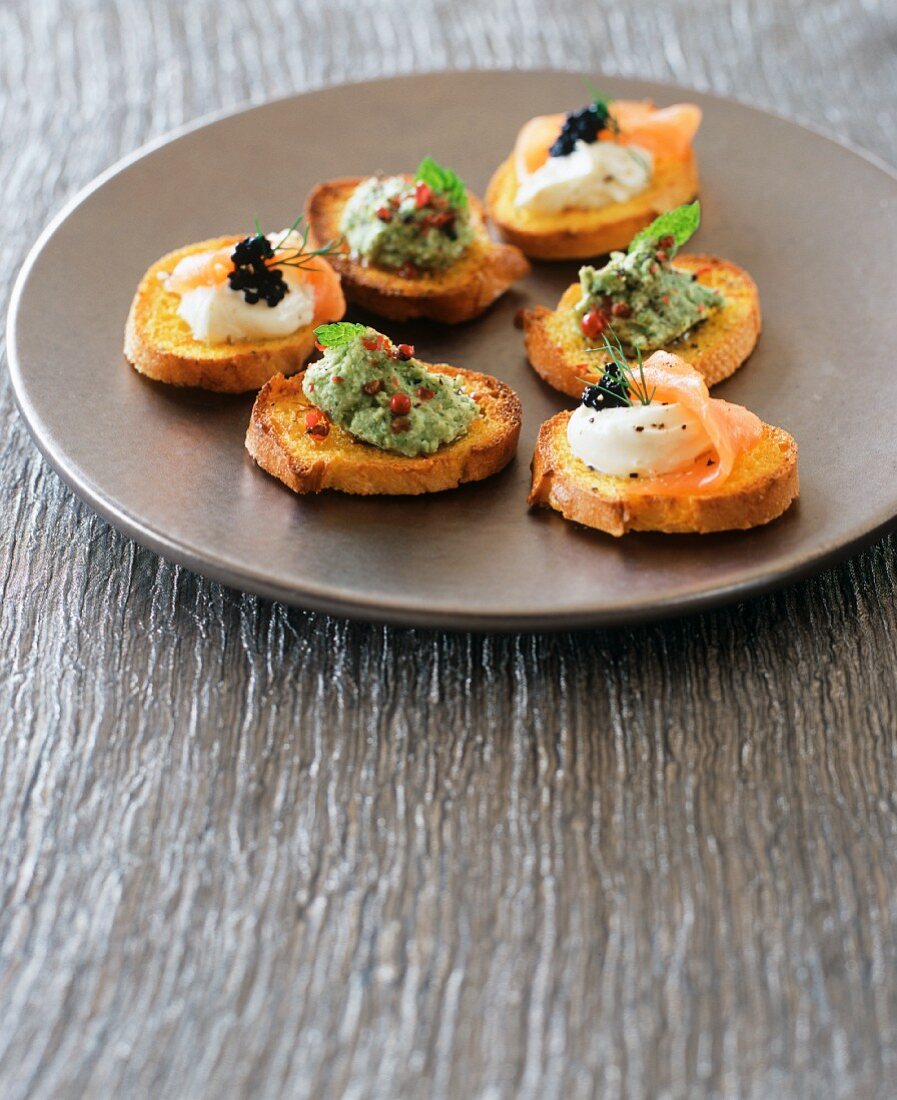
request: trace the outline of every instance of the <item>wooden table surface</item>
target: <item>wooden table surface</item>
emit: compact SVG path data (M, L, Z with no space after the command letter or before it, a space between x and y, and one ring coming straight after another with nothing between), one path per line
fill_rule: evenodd
M273 605L206 582L137 547L90 513L42 462L15 411L5 370L0 399L0 1097L462 1097L864 1097L897 1095L897 734L895 548L893 538L821 577L731 610L642 629L551 637L463 637L357 626ZM8 0L0 9L0 248L8 286L28 247L54 210L95 174L142 143L206 112L333 82L422 69L563 66L665 79L734 96L813 123L895 161L897 7L889 0L383 0ZM127 241L97 241L97 261Z

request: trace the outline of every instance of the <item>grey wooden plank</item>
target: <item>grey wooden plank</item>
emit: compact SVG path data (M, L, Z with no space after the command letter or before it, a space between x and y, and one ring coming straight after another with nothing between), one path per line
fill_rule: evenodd
M817 579L732 610L644 629L542 638L468 638L349 625L252 599L203 581L140 550L88 513L42 463L15 414L5 373L0 388L0 868L0 1096L308 1097L893 1096L897 1002L895 567L893 539ZM672 80L743 98L825 127L890 159L897 86L897 10L886 0L629 0L493 0L267 0L250 4L203 0L37 0L0 6L0 257L11 274L49 214L104 166L146 140L207 111L332 82L428 68L559 65Z

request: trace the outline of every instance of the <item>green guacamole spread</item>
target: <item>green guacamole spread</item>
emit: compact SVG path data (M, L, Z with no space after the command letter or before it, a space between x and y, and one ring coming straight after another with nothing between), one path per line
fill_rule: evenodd
M328 414L331 420L360 440L380 448L411 457L435 452L439 447L465 434L478 412L478 407L453 378L429 370L413 356L413 348L407 345L394 346L388 339L369 327L345 325L339 327L357 331L344 343L325 347L323 357L306 370L302 388L310 402Z
M389 269L406 269L405 273L412 276L421 271L437 271L452 265L464 254L475 236L467 208L452 204L446 195L409 176L371 177L359 184L347 203L343 213L341 228L353 256L358 260Z
M650 237L637 242L629 253L613 252L609 261L602 269L586 266L580 269L581 298L574 311L585 337L589 338L589 313L594 310L599 312L625 347L650 352L666 346L707 318L710 312L725 305L723 297L715 291L696 283L694 274L675 268L671 262L675 250L669 238L658 239Z

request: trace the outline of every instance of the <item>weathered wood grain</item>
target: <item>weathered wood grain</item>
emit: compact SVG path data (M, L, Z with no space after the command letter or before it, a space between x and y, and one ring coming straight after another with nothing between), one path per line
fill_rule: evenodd
M41 461L16 416L4 374L0 403L0 1097L548 1097L885 1097L897 1093L897 730L895 556L890 538L846 566L780 594L728 611L646 629L542 638L470 638L352 626L245 597L186 574L129 543L79 505ZM428 68L562 65L653 76L741 97L827 127L891 159L897 84L897 9L887 0L591 0L271 0L243 4L226 0L24 0L0 6L0 258L9 277L49 214L97 172L142 142L207 111L334 81Z

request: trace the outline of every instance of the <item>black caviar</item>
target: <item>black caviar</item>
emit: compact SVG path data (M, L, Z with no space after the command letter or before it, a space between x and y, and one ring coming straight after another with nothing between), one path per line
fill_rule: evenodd
M577 140L581 140L589 144L594 143L602 129L607 127L610 115L607 105L603 103L593 103L588 106L567 114L561 133L550 148L549 155L553 157L570 155L573 151Z
M243 292L245 301L251 305L263 300L271 307L276 306L284 297L289 289L280 270L269 266L266 261L272 259L275 252L266 236L259 234L244 239L237 244L231 258L236 268L228 275L229 284L232 289Z
M631 404L628 385L618 365L614 363L609 363L599 383L586 386L580 399L585 406L598 411L610 408L627 406Z

